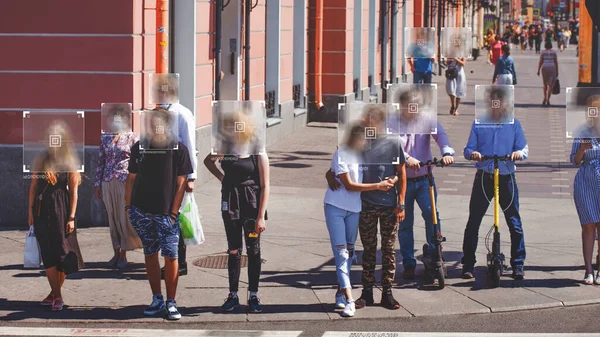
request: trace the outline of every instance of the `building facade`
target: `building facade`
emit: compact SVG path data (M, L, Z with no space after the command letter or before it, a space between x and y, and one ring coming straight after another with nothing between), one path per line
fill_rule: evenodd
M210 151L211 129L211 103L215 98L217 63L216 39L220 34L222 79L218 82L221 100L265 100L267 110L267 143L271 144L311 122L336 122L338 104L355 101L382 102L388 82L412 82L403 52L406 42L405 27L438 27L438 22L447 27L472 27L474 40L478 40L481 11L474 0L270 0L211 0L170 0L169 5L169 72L180 74L180 101L195 115L197 147L201 159ZM26 223L28 180L24 178L23 167L23 127L23 110L48 113L85 111L85 178L79 194L78 219L82 225L106 225L103 204L91 196L100 138L100 108L102 103L131 102L135 111L148 106L148 78L155 71L156 21L157 0L115 0L93 1L69 0L7 0L0 14L0 39L8 52L0 53L0 97L0 163L3 174L0 179L0 226L22 226ZM322 48L314 42L320 27L317 18L318 6L322 6ZM323 107L315 106L315 88L319 77ZM223 5L221 29L217 29L216 18L219 4ZM208 179L208 171L199 166L199 182ZM321 52L321 72L317 71L316 55ZM249 23L245 6L250 3Z

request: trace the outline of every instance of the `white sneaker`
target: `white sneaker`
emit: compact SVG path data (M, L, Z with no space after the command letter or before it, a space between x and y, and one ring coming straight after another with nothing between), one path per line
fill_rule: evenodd
M600 285L600 271L596 274L595 283L596 285Z
M346 304L347 304L345 297L346 296L342 293L337 293L335 297L335 308L338 309L342 309L346 308Z
M356 309L354 300L346 304L345 308L342 313L342 316L345 317L353 317L355 314Z
M592 285L594 283L594 279L593 274L586 274L585 279L584 277L583 283L587 285ZM599 280L597 279L596 279L597 281Z

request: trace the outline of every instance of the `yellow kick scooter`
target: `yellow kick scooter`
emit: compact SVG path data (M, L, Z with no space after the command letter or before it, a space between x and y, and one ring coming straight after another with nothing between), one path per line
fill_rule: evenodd
M493 288L499 287L500 278L504 271L505 256L500 250L500 243L499 220L500 212L499 189L499 161L510 160L510 155L502 156L494 155L492 156L482 156L483 160L494 160L494 169L493 173L494 185L494 223L492 228L486 237L486 247L488 250L487 258L488 270L490 274ZM492 248L490 251L488 243L489 236L492 231L493 228L493 237Z

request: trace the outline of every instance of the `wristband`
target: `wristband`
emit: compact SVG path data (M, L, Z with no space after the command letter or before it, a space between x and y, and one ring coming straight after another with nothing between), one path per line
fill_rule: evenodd
M69 216L68 221L75 221L75 218L74 217L70 217Z
M125 208L126 211L130 209L130 205L126 205Z

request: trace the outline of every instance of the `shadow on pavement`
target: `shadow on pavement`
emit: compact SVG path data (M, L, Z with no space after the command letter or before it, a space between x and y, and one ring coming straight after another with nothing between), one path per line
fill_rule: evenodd
M89 262L85 264L85 268L76 273L67 276L67 279L71 280L94 279L123 279L146 280L145 264L141 263L130 263L127 267L122 270L119 270L108 268L106 263L102 262ZM22 264L20 265L14 265L0 266L0 270L21 270L25 272L13 275L14 278L45 277L45 270L24 269Z
M553 274L547 274L548 278L540 279L527 279L527 271L535 270L534 267L526 267L525 272L525 279L520 281L512 279L510 269L506 270L505 271L501 278L499 288L503 288L507 289L512 288L548 288L555 289L571 287L578 287L582 286L581 282L578 280L567 278L553 278ZM453 287L470 287L474 291L488 289L492 288L490 277L488 275L488 270L487 266L479 266L475 268L474 274L475 278L470 280L465 280L462 282L452 284ZM461 278L458 274L456 278Z
M0 321L15 321L35 318L39 319L56 320L127 320L144 318L143 312L146 306L133 306L121 308L95 307L69 307L67 303L62 311L58 312L52 312L49 307L41 307L38 302L30 301L9 301L4 298L0 298L0 314L3 309L11 312L5 315L0 315Z

